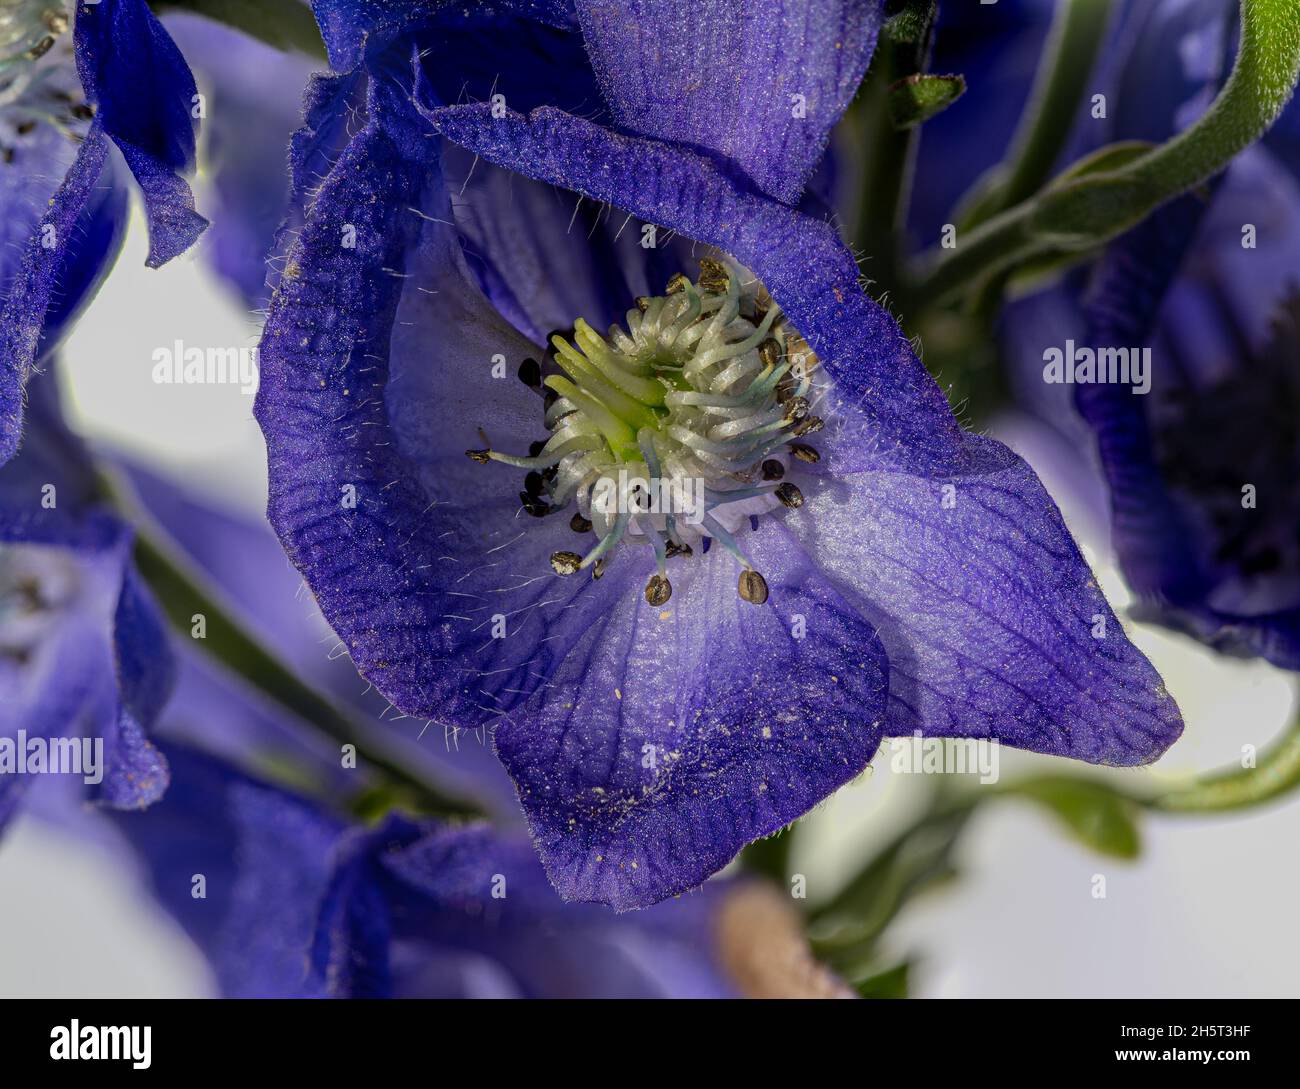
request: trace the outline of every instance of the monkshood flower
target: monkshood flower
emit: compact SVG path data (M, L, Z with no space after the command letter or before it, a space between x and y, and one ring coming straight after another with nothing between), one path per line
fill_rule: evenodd
M892 318L862 291L855 262L816 201L799 195L873 51L880 5L820 3L801 9L650 3L578 6L576 28L553 10L536 19L497 8L464 20L344 4L317 4L334 63L369 81L365 115L315 196L268 313L257 412L269 448L271 521L360 670L402 711L438 722L487 727L514 783L548 875L563 897L638 908L700 884L751 841L776 832L864 770L885 734L983 737L1043 753L1124 766L1152 761L1180 734L1180 715L1153 669L1126 639L1045 491L1025 464L997 442L964 432ZM653 502L686 495L681 510Z
M0 827L8 820L24 793L38 781L76 777L88 787L92 798L112 807L135 809L155 802L167 785L167 764L145 735L169 695L173 669L162 620L131 562L132 533L96 500L95 480L82 449L58 416L51 376L41 376L29 383L29 432L22 452L0 470Z
M15 0L0 10L0 218L4 223L0 256L0 290L5 300L0 315L0 463L13 455L22 437L23 386L33 367L53 350L79 305L88 297L118 250L127 199L109 145L115 145L143 195L150 233L149 265L156 268L190 247L205 227L183 175L193 167L196 120L202 111L186 62L143 0L101 0L74 4L60 0Z
M564 904L550 886L525 835L478 824L455 826L390 817L377 828L358 827L327 813L310 800L249 777L193 748L166 745L174 781L162 803L143 813L122 814L113 822L146 871L158 901L179 922L206 957L226 997L587 997L831 997L848 993L842 984L813 961L789 906L775 890L756 881L724 881L697 894L630 916L597 906Z
M1094 268L1008 310L1005 335L1020 368L1022 399L1078 441L1096 445L1097 467L1109 490L1112 542L1125 577L1139 599L1134 614L1189 633L1223 652L1262 657L1279 666L1300 669L1300 446L1295 419L1300 397L1293 367L1300 317L1300 173L1291 154L1300 111L1293 103L1267 140L1243 153L1204 196L1191 196L1167 207L1109 247ZM1175 68L1158 81L1162 96L1117 94L1116 138L1164 139L1203 111L1226 66L1229 5L1204 1L1198 5L1156 4L1119 73L1130 82L1150 76L1153 57L1163 52ZM1043 388L1044 355L1054 349L1142 359L1149 374L1140 386L1098 371L1071 385ZM1078 436L1076 410L1090 433Z

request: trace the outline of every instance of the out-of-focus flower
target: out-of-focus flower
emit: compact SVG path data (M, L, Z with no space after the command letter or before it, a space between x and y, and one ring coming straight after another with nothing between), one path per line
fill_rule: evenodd
M163 793L168 780L167 764L145 735L168 697L174 669L160 615L131 563L131 530L97 501L96 481L84 451L60 421L51 377L30 383L30 428L24 450L0 471L0 720L0 826L10 817L26 789L45 775L78 776L91 787L91 797L111 806L130 809L150 805Z
M223 762L184 746L166 745L174 780L163 802L143 814L123 814L114 823L147 873L158 901L175 917L209 960L223 995L231 997L830 997L848 994L842 984L813 961L792 909L774 889L754 880L719 881L685 898L630 915L617 915L606 907L564 904L549 885L525 835L476 824L455 827L391 816L375 829L351 825L307 799L245 776Z
M579 30L500 11L467 21L425 14L405 25L367 5L317 5L334 61L370 74L366 116L317 194L269 311L257 412L270 450L270 520L362 673L407 714L487 728L515 783L548 874L563 896L636 908L698 885L747 843L780 829L864 769L885 733L988 737L1031 750L1117 765L1151 761L1179 735L1180 716L1155 673L1124 636L1040 483L1000 444L963 432L893 320L863 293L852 256L801 188L868 61L879 20L879 5L824 3L800 12L654 3L578 6ZM621 469L652 484L703 485L702 522L625 503L606 510L593 497ZM687 239L716 250L695 280L681 250ZM471 48L486 33L492 53Z
M190 247L206 227L183 176L193 167L195 130L203 107L184 59L143 0L111 0L73 5L62 0L14 0L0 12L0 242L0 292L5 299L0 315L0 463L13 455L22 439L23 387L32 368L51 353L81 303L89 298L116 254L125 218L126 194L111 145L115 145L143 195L150 233L149 266L158 267Z
M1008 309L1004 332L1018 370L1021 399L1078 441L1094 442L1099 458L1075 464L1099 472L1109 489L1112 541L1123 571L1139 600L1134 614L1182 630L1225 652L1261 656L1278 665L1300 669L1300 434L1296 422L1300 385L1294 366L1300 317L1300 175L1289 152L1300 111L1293 103L1267 141L1244 152L1212 187L1168 206L1109 247L1095 265ZM1165 140L1204 111L1224 73L1233 5L1215 0L1193 4L1139 4L1127 53L1113 68L1116 107L1109 134L1112 139ZM1096 380L1069 386L1044 386L1044 353L1069 342L1105 357L1150 351L1150 392L1136 396L1132 382Z

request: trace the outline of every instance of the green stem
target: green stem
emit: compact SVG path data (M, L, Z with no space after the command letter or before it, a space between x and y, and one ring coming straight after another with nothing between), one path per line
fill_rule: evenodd
M1201 813L1231 811L1255 807L1280 797L1300 786L1300 715L1252 768L1233 768L1206 776L1185 786L1167 790L1154 797L1140 800L1149 808L1161 811L1183 813Z
M1012 143L1007 163L999 170L1005 180L997 182L962 225L966 230L1033 195L1047 181L1067 142L1099 53L1112 9L1112 0L1064 0L1057 10L1029 100Z
M478 811L461 799L447 796L436 787L407 769L375 736L338 709L331 700L307 684L242 625L219 599L220 590L206 586L206 581L150 521L130 497L127 488L115 478L101 474L101 488L114 505L125 512L135 528L134 563L181 638L191 639L195 615L202 614L205 626L204 649L236 675L313 728L341 743L352 745L361 759L424 812L443 815L471 815Z
M1291 0L1241 0L1242 22L1241 44L1233 71L1215 103L1195 124L1160 147L1142 154L1107 157L1108 149L1067 171L1044 191L983 223L945 256L931 258L916 291L931 305L960 295L1000 272L1028 261L1097 246L1133 227L1158 206L1209 179L1268 129L1292 95L1300 68L1300 16Z
M928 57L937 10L937 0L909 0L907 6L882 27L880 44L858 100L854 104L853 113L863 118L865 174L860 190L856 239L859 250L872 258L866 270L876 285L877 295L896 290L900 283L898 236L906 215L918 128L897 129L890 112L890 92L897 82L922 71Z
M311 9L302 0L151 0L150 6L160 16L175 12L191 12L232 27L283 52L297 51L318 60L327 61L326 50Z

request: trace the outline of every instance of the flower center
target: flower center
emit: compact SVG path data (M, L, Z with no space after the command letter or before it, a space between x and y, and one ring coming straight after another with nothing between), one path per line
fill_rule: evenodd
M605 338L580 319L568 338L552 335L546 374L536 360L525 360L519 378L544 395L544 424L550 437L534 444L527 457L485 449L466 452L481 463L496 461L527 470L521 499L528 513L543 518L574 503L573 531L597 536L585 555L563 549L550 556L555 573L566 576L590 568L597 579L616 546L636 543L653 549L657 570L644 588L647 602L659 607L672 596L666 561L705 552L715 540L741 564L737 591L744 600L762 605L769 589L734 536L741 527L778 506L797 507L804 501L798 486L786 479L794 462L816 463L820 454L800 438L822 429L823 421L814 414L816 357L757 280L744 285L735 268L704 258L696 283L679 273L668 283L665 296L643 297L627 315L626 329L614 325Z
M44 121L75 140L83 136L84 123L94 114L82 95L72 60L71 42L62 39L71 24L63 0L4 0L0 10L0 161L11 163L26 137ZM41 60L53 52L57 54L41 64Z
M33 545L3 544L0 548L0 661L7 660L19 665L24 664L77 594L79 580L75 564L70 558L51 549Z

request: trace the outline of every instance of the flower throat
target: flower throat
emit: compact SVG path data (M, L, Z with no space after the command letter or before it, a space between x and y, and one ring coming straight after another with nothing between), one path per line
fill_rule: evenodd
M553 334L547 358L557 372L543 377L541 365L530 358L520 367L520 379L544 395L544 425L550 437L533 445L527 457L487 449L466 451L477 462L495 461L527 470L521 499L528 514L541 518L576 504L569 526L578 535L596 534L586 553L558 550L549 560L556 575L568 576L588 568L599 579L616 546L635 543L653 549L657 570L644 587L647 602L660 607L672 597L668 560L688 560L716 540L740 563L738 594L757 606L767 601L769 587L734 536L742 525L779 506L795 508L804 502L800 489L786 478L794 462L816 463L819 453L800 439L824 427L811 410L817 359L759 282L742 285L736 271L719 261L704 258L696 283L679 273L670 280L664 296L638 298L623 327L613 326L605 338L579 319L569 339Z

